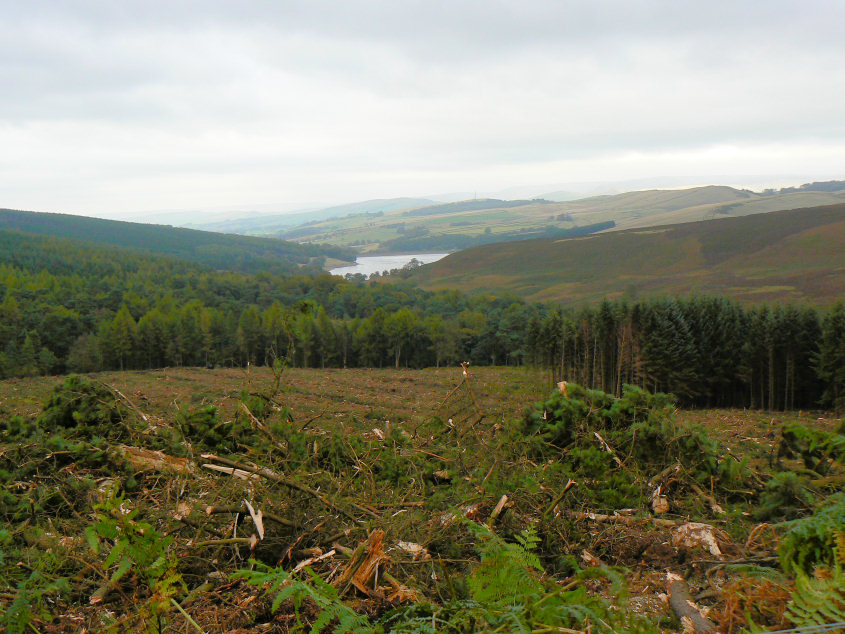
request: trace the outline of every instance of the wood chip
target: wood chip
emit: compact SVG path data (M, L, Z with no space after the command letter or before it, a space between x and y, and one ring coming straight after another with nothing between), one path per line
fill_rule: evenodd
M292 573L298 572L304 568L310 566L315 563L328 559L334 556L337 551L334 549L320 555L309 558L298 563L293 569Z
M256 511L248 501L244 498L244 503L247 509L250 514L256 529L259 539L264 540L265 531L263 523L263 516L261 510Z
M232 467L225 466L207 463L205 463L201 467L208 469L227 474L237 478L245 480L256 479L261 479L258 475L253 473Z

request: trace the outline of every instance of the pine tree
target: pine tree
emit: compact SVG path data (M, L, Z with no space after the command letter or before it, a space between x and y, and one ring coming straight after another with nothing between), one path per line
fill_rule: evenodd
M258 310L255 306L248 306L241 314L238 322L237 335L237 340L242 360L244 364L250 363L255 364L259 362L259 358L263 352L263 338L261 316Z
M337 341L337 335L333 324L322 305L317 312L315 320L315 325L318 343L317 348L319 352L320 362L320 366L324 368L335 363L339 357Z
M137 325L127 306L124 304L115 316L111 323L108 333L109 337L106 346L111 349L112 353L117 360L121 371L130 365L137 338Z
M26 336L23 344L18 354L14 375L23 377L39 375L38 355L40 343L35 332L29 332Z
M643 354L645 361L647 376L652 380L652 390L670 392L687 401L691 400L699 393L698 359L692 335L676 300L665 300L652 304L646 313L643 335Z
M403 308L386 318L384 324L384 333L394 353L394 366L398 369L404 350L406 365L408 365L409 350L419 335L422 323L417 313L407 308Z
M156 368L165 365L167 346L168 333L167 319L157 306L142 316L138 323L138 346L141 352L141 364L148 368Z
M377 308L370 317L363 320L355 334L355 339L360 361L363 365L382 367L388 351L389 342L386 337L384 327L387 313L381 308Z
M824 391L822 397L822 404L829 407L833 407L839 411L845 409L845 303L838 301L823 320L821 343L815 366L818 376L824 384Z

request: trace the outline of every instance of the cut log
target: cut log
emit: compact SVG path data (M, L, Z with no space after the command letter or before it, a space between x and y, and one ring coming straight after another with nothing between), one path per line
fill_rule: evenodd
M152 471L168 473L191 475L195 474L196 470L193 464L185 458L171 456L159 451L152 450L122 445L116 448L138 472Z
M503 494L492 512L488 520L488 526L492 527L496 520L504 509L508 501L508 495Z
M672 544L678 547L691 548L701 548L718 558L723 559L723 551L721 545L727 547L731 545L730 536L723 531L708 524L693 522L688 522L674 530L671 537Z
M717 630L715 624L708 620L701 610L692 599L688 586L683 577L675 573L667 572L667 589L670 607L681 622L684 634L716 634Z

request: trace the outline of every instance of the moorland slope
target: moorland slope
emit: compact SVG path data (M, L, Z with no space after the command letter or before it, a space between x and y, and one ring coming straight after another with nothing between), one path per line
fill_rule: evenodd
M717 293L751 304L772 301L799 301L827 304L845 295L845 204L834 205L674 225L656 228L610 232L577 238L531 240L475 247L451 255L416 272L411 279L425 289L455 289L498 294L510 292L532 300L554 300L570 304L607 298L638 297L690 292Z

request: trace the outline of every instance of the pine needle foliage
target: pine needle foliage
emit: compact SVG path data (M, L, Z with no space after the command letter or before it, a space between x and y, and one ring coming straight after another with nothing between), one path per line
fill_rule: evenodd
M804 515L813 508L815 499L812 493L808 491L797 474L790 471L785 471L776 474L767 482L763 491L760 496L759 504L753 514L754 518L759 521L767 521L777 518L791 520Z
M182 409L177 413L176 421L177 425L188 440L198 449L207 450L225 454L234 454L241 445L252 446L257 443L257 436L246 418L237 418L232 421L224 421L219 419L217 415L217 408L213 406L205 406L194 410Z
M38 427L48 432L63 432L68 435L89 439L93 437L101 437L112 441L125 439L128 431L126 422L130 417L128 410L122 405L113 392L103 385L77 375L73 375L66 378L64 382L54 390L36 422Z
M651 394L637 387L626 385L620 398L599 391L587 389L572 383L566 385L566 392L556 391L545 401L537 403L525 413L515 439L533 457L555 458L573 479L601 481L603 485L592 492L592 507L609 509L642 505L650 491L646 491L645 484L652 476L677 463L683 466L686 477L701 486L718 490L729 497L748 477L747 462L735 460L704 430L675 422L672 396L665 394Z
M829 432L810 428L797 424L785 425L782 430L782 440L778 450L778 456L790 458L800 456L806 468L814 471L822 475L827 475L834 463L845 464L845 421L843 421L834 432Z

